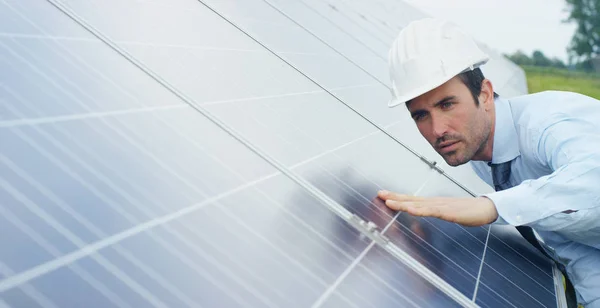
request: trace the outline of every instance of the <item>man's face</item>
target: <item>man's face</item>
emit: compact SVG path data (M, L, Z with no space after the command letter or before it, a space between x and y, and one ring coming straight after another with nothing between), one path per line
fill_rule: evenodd
M486 107L489 101L487 98L484 103L477 105L471 93L465 84L457 76L442 85L412 100L407 106L420 132L449 165L454 166L461 165L473 159L479 159L488 143L492 125L491 118Z

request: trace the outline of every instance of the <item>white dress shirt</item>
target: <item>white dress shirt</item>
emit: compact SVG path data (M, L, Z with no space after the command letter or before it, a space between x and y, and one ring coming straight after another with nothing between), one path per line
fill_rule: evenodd
M492 158L494 164L512 161L509 181L512 188L484 195L493 201L499 214L496 224L525 225L532 227L540 236L556 260L564 264L576 290L579 302L587 307L600 308L600 101L580 94L556 91L548 91L509 99L498 98L495 103L496 119ZM471 161L472 166L477 175L493 187L491 169L485 161Z

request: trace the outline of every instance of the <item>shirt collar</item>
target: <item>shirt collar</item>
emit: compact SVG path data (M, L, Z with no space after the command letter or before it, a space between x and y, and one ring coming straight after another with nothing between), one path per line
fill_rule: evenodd
M496 113L495 130L493 143L492 164L498 164L510 161L514 159L520 155L520 152L518 144L518 136L515 127L511 108L510 101L499 98L495 99L495 111Z

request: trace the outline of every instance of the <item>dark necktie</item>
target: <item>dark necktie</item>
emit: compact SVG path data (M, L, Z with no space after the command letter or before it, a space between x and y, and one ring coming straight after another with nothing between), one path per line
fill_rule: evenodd
M516 226L516 228L519 232L529 243L540 251L544 255L551 260L555 261L556 265L565 277L566 283L566 294L567 304L569 308L573 307L577 307L577 302L573 285L567 275L564 265L551 258L538 241L531 227L527 226ZM498 191L504 190L512 187L509 182L511 171L511 165L512 161L497 164L488 163L490 167L491 165L493 182L495 190Z

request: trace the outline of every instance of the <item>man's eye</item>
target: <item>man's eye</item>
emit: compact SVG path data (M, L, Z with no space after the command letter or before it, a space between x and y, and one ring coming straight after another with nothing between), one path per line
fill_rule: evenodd
M451 107L453 103L451 102L445 102L441 104L442 109L446 109Z
M423 119L424 118L424 114L418 114L413 117L413 118L415 122L417 122Z

